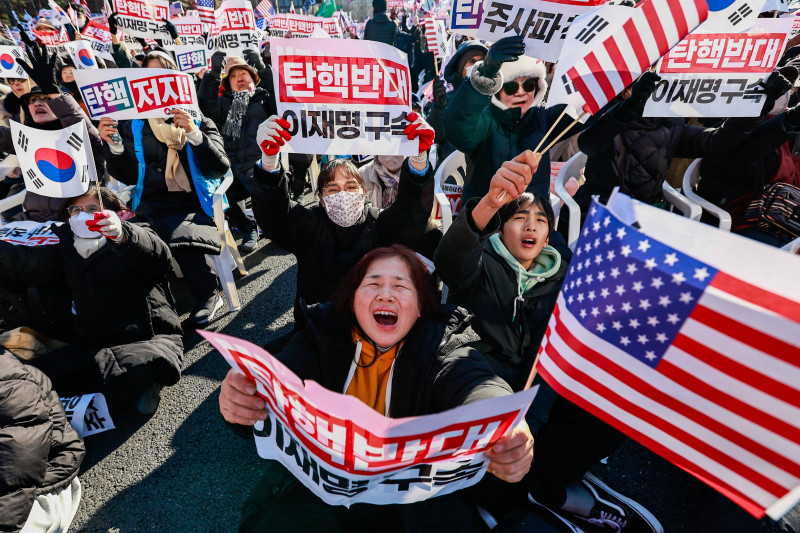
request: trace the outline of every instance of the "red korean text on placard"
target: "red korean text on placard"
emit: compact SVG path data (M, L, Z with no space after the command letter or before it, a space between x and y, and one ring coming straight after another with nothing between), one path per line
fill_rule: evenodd
M183 74L179 75L165 75L139 79L130 83L136 107L139 112L143 112L166 107L185 104L193 104L189 79L188 75Z
M728 73L759 72L772 72L780 58L786 34L767 33L769 34L703 34L691 35L676 45L664 58L659 73L707 73L711 72Z
M405 106L410 105L410 85L407 67L391 60L376 58L330 57L287 55L279 58L280 79L279 83L280 101L285 102L328 104L348 103L354 104L400 105Z
M120 15L128 16L138 18L152 19L150 8L150 4L147 2L139 0L116 0L115 4L117 13Z
M248 9L226 8L216 18L216 32L228 31L249 30L255 29L252 10Z

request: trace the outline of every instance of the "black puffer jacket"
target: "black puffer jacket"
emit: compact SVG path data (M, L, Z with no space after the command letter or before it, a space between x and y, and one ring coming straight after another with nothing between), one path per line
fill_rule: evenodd
M476 314L472 324L481 340L475 345L488 359L497 375L504 379L515 390L521 390L525 384L554 307L572 255L566 246L557 248L562 260L557 271L525 293L521 312L516 312L516 321L513 317L518 291L517 274L503 257L499 255L488 241L500 228L499 214L481 232L474 227L471 213L478 201L473 199L467 205L440 242L434 257L436 270L444 283L449 287L448 303L461 306Z
M78 255L73 244L73 234L67 224L53 229L60 240L58 245L31 247L22 247L0 241L0 275L5 278L26 282L38 282L65 279L72 297L75 338L68 341L83 345L104 348L151 340L156 335L172 336L180 344L181 326L167 282L167 276L172 267L172 259L168 246L149 229L122 221L128 240L122 244L108 242L99 250L85 259ZM97 361L100 367L108 370L107 377L124 372L128 368L147 361L142 359L155 358L164 359L165 367L171 369L170 375L160 377L165 384L177 381L181 367L182 350L157 350L138 353L128 352L119 356L132 359L128 361L111 361L119 354L105 350L100 357L109 360Z
M399 30L396 24L388 18L385 12L381 12L376 15L366 23L364 37L365 40L369 40L376 41L395 46L397 45L397 35Z
M49 379L36 368L24 364L11 353L0 349L0 444L0 531L19 531L26 522L36 497L40 495L62 490L75 478L85 454L84 444L67 420L58 394L53 390Z
M605 113L599 113L591 118L578 138L578 146L588 157L585 170L586 182L575 196L584 212L588 209L592 195L598 195L604 203L615 186L620 186L622 191L641 201L653 204L662 200L662 185L673 158L696 158L713 155L721 155L734 151L755 125L756 119L728 119L718 128L705 128L689 125L681 118L637 118L630 122L621 120L619 115L620 103L612 102Z
M262 152L256 141L256 136L259 125L271 116L278 114L274 99L264 88L257 87L251 97L247 110L242 120L242 128L238 139L223 135L225 150L230 160L231 169L233 174L248 190L252 190L252 180L253 166L262 157ZM220 95L220 81L214 74L209 72L202 79L198 96L202 112L215 123L219 131L222 131L232 105L235 93L229 90L223 90Z
M290 200L286 176L283 170L273 173L267 172L258 166L254 168L253 210L259 226L276 245L294 254L298 261L297 290L295 305L295 319L300 324L303 319L299 303L302 298L308 304L327 301L340 282L356 262L368 252L378 247L397 243L420 249L421 243L429 234L425 234L430 209L426 209L420 199L424 189L432 187L433 169L429 168L425 177L412 174L406 161L402 168L397 200L392 206L383 211L366 206L360 220L351 227L343 228L331 221L322 206L309 208Z

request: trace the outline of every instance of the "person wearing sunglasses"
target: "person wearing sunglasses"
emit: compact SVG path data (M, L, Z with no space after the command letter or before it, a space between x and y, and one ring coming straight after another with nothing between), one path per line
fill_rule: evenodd
M505 161L511 160L527 149L535 149L553 124L557 121L564 108L563 104L546 108L543 103L547 90L546 67L543 61L525 55L525 44L521 36L513 36L498 40L490 47L484 60L475 63L468 78L452 95L445 111L444 124L448 142L467 156L467 171L462 198L464 204L470 199L483 197L489 190L492 177ZM545 152L528 190L546 198L549 194L550 158ZM553 139L573 121L562 118L547 138ZM569 133L578 133L582 125L576 124Z

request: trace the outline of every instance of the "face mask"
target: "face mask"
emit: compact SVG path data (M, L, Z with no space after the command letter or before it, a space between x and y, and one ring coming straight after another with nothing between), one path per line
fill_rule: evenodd
M401 168L402 164L405 159L405 156L376 156L381 164L385 168L391 173L395 173Z
M74 235L80 238L87 239L98 239L104 236L98 232L90 231L85 221L93 220L94 216L81 211L77 216L70 217L68 221L71 229Z
M323 201L323 205L329 217L333 222L341 227L349 227L355 224L360 218L363 212L365 197L363 192L352 192L340 191L339 193L329 196L324 197Z

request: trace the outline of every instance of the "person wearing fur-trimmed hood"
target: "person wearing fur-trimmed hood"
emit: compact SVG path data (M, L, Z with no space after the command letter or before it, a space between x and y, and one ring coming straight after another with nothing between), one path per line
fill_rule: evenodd
M543 103L547 88L545 63L540 60L524 55L525 45L521 37L515 36L501 39L492 45L484 61L476 63L469 77L469 83L463 83L452 96L445 112L445 126L448 141L467 156L467 172L462 199L463 203L474 197L482 197L488 190L492 176L501 165L526 150L535 148L562 113L564 104L546 108ZM545 152L528 190L547 197L549 190L550 157ZM571 120L565 116L548 137L554 138L570 124ZM576 134L582 128L579 123L570 130Z

